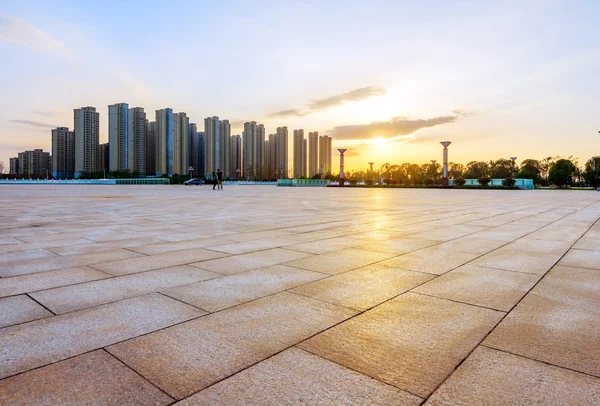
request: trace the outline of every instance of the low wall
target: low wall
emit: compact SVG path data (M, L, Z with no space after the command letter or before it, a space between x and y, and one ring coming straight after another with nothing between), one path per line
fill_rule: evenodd
M70 180L54 180L14 179L0 179L0 184L33 184L56 185L58 184L63 185L67 184L72 185L166 185L170 184L170 180L166 178L134 178L132 179L110 179Z
M277 179L277 186L290 187L322 187L330 185L330 181L326 179Z
M515 186L521 189L534 189L534 184L532 179L515 179ZM477 180L478 179L465 179L465 186L481 186ZM488 185L489 186L503 186L502 183L503 179L492 179ZM451 178L448 185L453 186L454 182Z

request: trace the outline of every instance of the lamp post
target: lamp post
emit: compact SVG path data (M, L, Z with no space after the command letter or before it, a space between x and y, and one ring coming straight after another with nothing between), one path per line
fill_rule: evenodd
M192 178L192 177L194 169L192 166L189 166L188 169L190 181Z
M321 181L323 178L323 166L325 165L321 164L320 167L319 172Z
M339 184L340 186L344 186L344 153L345 153L347 149L337 149L340 154L340 167Z
M449 186L448 175L448 146L452 143L449 141L444 141L439 143L444 147L443 152L443 171L442 186L447 187Z
M240 168L236 169L236 177L238 182L239 182L240 176L240 169L238 169Z
M44 168L46 173L46 182L48 179L48 168Z
M511 161L512 161L511 170L511 178L514 178L514 174L515 162L517 158L518 157L510 157Z

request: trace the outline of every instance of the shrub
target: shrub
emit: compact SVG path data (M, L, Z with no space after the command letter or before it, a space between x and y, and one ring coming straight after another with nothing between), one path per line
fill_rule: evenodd
M484 177L479 177L477 180L479 184L483 187L487 187L491 181L491 178L490 178L486 176L482 176Z
M453 180L453 184L456 186L464 186L466 182L466 180L462 178L458 178Z
M512 187L516 184L516 180L513 178L506 178L502 180L502 185L506 187Z

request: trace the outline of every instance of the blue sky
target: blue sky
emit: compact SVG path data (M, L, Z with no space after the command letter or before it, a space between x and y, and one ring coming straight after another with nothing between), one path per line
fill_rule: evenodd
M451 159L463 162L512 156L539 158L551 155L576 155L583 161L600 152L600 36L598 32L599 1L363 1L293 2L277 1L152 1L136 2L14 1L0 0L0 103L0 159L6 161L21 150L38 147L50 150L51 126L73 126L73 108L91 104L101 112L101 140L107 137L107 105L120 101L145 108L151 119L156 109L167 107L186 112L202 129L203 117L216 115L234 122L234 132L242 132L237 124L250 119L265 123L268 133L281 125L334 136L334 147L349 147L352 151L345 163L350 167L367 167L366 162L427 162L441 155L438 140L452 139Z

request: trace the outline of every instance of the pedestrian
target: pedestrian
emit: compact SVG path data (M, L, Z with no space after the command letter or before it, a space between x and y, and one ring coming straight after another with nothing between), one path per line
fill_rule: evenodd
M213 185L213 189L214 191L217 185L217 177L215 172L213 170L212 175L212 181Z
M217 169L218 187L218 189L222 190L223 188L223 174L224 174L222 170L218 169Z

